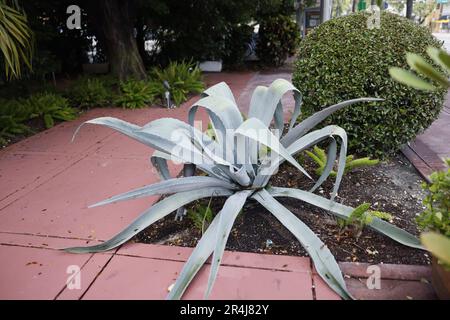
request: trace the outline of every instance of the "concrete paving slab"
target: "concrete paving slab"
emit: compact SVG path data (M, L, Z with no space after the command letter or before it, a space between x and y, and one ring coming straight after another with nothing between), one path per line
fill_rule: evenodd
M87 239L98 239L105 240L114 235L128 224L155 201L157 197L150 197L89 209L87 206L117 194L125 192L157 181L157 177L150 166L148 160L99 159L87 159L80 161L70 168L15 202L3 209L0 214L1 220L0 231L7 232L23 233Z
M115 255L109 264L103 271L83 298L84 299L163 299L167 296L169 286L174 283L185 262L178 261ZM215 285L210 297L212 299L312 299L311 278L309 271L299 272L291 272L242 267L221 265ZM209 268L207 264L199 273L186 292L183 298L188 300L193 299L203 299L209 273Z
M17 198L19 195L31 190L51 178L67 165L69 160L68 156L54 154L42 153L6 153L0 153L0 179L2 186L0 189L0 208ZM39 162L39 166L35 165Z
M69 266L83 266L91 256L90 254L84 255L70 255L61 251L12 246L0 245L0 260L8 263L2 263L2 271L0 285L0 299L54 299L64 287L69 276L68 271Z

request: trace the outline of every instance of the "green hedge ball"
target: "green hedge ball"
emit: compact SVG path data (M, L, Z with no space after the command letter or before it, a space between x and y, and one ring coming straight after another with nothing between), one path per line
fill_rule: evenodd
M426 57L426 47L431 46L440 47L441 43L426 29L403 17L385 12L381 12L380 28L369 29L366 24L370 16L366 11L330 20L315 28L301 43L293 77L293 83L303 94L302 118L323 108L341 101L361 97L376 97L385 99L385 102L368 103L353 105L338 112L328 118L324 124L337 124L348 132L350 152L382 158L398 152L402 145L415 138L417 134L427 128L438 116L442 107L446 90L439 90L432 92L425 92L410 88L391 79L388 70L391 66L409 69L405 56L406 52L414 52Z

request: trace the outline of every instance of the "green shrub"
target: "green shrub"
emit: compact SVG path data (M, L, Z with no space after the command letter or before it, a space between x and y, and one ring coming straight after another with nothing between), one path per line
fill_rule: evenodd
M203 234L204 232L208 227L211 223L215 215L213 213L210 207L210 206L211 201L207 206L202 205L198 205L198 206L187 210L187 213L188 217L193 223L196 229L198 229Z
M39 117L43 119L46 128L50 128L54 126L55 120L63 121L67 121L75 119L77 114L77 110L73 108L69 107L68 100L65 98L59 95L51 93L39 93L31 96L27 99L24 102L30 110L33 110L33 117Z
M127 109L131 109L142 108L148 105L153 103L155 99L155 95L154 91L149 83L145 81L141 80L130 79L120 83L120 92L118 97L116 98L115 103L120 106Z
M28 120L36 118L40 118L47 129L54 126L55 120L63 121L67 121L75 119L77 114L77 110L73 108L69 107L68 100L59 95L52 93L39 93L31 95L28 99L0 99L0 145L6 145L11 138L31 133L34 131L27 124Z
M313 151L305 150L306 153L318 166L315 171L317 175L321 175L323 172L326 166L328 158L326 152L318 146L314 146ZM370 166L375 165L379 163L379 159L370 159L369 157L359 158L355 159L355 155L348 155L346 158L344 173L347 173L358 167ZM336 177L336 171L332 170L330 173L330 177Z
M10 81L0 85L0 98L7 100L14 100L20 98L26 98L33 94L41 92L46 92L57 93L58 89L54 85L52 82L47 81L43 80L29 79L22 79L20 80Z
M359 239L365 227L373 222L374 218L378 218L384 220L390 221L393 219L392 215L386 212L369 210L370 206L370 203L363 203L357 207L353 210L348 218L344 219L338 217L338 224L340 228L340 236L345 231L350 230L353 235L356 239Z
M336 123L347 131L349 138L349 146L351 152L380 158L394 153L405 143L409 141L426 128L438 117L444 98L444 90L429 92L418 91L392 80L388 72L389 67L407 67L405 53L409 51L424 54L428 46L440 46L439 42L433 37L429 31L398 15L381 12L381 29L368 29L366 25L368 13L359 13L330 20L314 29L300 44L298 59L293 77L294 84L302 90L304 104L302 106L305 116L339 101L363 96L384 98L385 102L378 102L370 104L359 104L333 114L324 124Z
M99 107L107 105L111 100L112 93L111 88L107 87L102 79L96 78L82 77L75 82L75 83L69 90L68 94L69 98L74 105L80 107Z
M0 145L6 145L10 139L17 135L21 135L31 133L31 129L25 124L26 121L33 117L33 111L24 104L22 100L0 100Z
M246 24L239 25L231 25L228 31L228 35L225 42L225 53L223 57L223 61L226 67L235 67L243 65L246 52L249 44L252 38L253 31L253 27Z
M201 75L201 70L191 61L183 61L181 62L172 62L164 69L154 68L150 71L151 85L152 89L160 100L162 104L165 104L165 95L166 89L163 84L163 81L167 81L170 86L171 99L176 106L180 106L183 102L187 101L189 93L201 93L204 89L204 84Z
M416 220L420 229L425 230L435 231L450 238L450 168L445 171L433 172L430 176L431 184L423 183L422 187L427 193L423 201L426 208L424 212L419 215ZM446 159L446 163L450 167L450 159Z
M259 38L257 44L256 53L262 63L266 65L279 66L283 64L286 59L296 53L300 39L299 29L297 23L288 16L279 15L273 18L269 18L261 22L259 32Z

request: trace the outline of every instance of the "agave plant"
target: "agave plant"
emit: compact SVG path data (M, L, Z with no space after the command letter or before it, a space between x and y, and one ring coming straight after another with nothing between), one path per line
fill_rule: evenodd
M213 197L227 197L223 207L210 224L190 256L168 296L169 299L180 299L191 281L209 257L213 256L205 297L209 296L215 280L229 234L236 217L248 200L258 202L277 218L302 244L311 258L319 275L343 298L352 298L346 287L342 274L336 261L327 246L295 215L277 201L276 197L292 197L327 210L340 218L348 218L354 209L334 201L344 172L347 147L347 136L342 128L332 125L310 131L332 113L352 104L381 100L372 98L362 98L350 100L328 107L295 125L296 120L300 113L301 93L287 80L277 79L269 87L257 86L251 99L248 118L244 120L229 87L223 82L211 87L204 92L203 97L192 106L188 114L189 124L170 118L157 119L141 127L115 118L105 117L90 120L85 123L102 125L116 130L157 150L151 158L163 181L121 194L95 204L91 207L152 195L171 194L145 211L127 227L108 241L90 247L73 247L64 250L76 253L99 252L112 249L122 244L156 221L177 210L179 216L183 212L180 208L195 200ZM270 179L282 162L287 161L302 173L311 178L302 166L293 159L294 155L322 141L329 142L327 165L311 190L274 187L269 186ZM421 249L420 241L409 233L375 217L369 226L402 244ZM293 90L295 101L295 107L287 132L283 135L283 107L281 103L282 95ZM206 108L215 132L213 139L194 126L194 120L198 108ZM330 199L312 193L329 177L337 156L339 160L334 187ZM169 176L167 160L175 160L185 163L184 177L174 179ZM204 172L207 176L191 176L195 167ZM266 149L265 153L241 152L255 148ZM269 130L272 120L278 133ZM340 146L339 157L337 153L338 142ZM172 132L177 132L176 138Z

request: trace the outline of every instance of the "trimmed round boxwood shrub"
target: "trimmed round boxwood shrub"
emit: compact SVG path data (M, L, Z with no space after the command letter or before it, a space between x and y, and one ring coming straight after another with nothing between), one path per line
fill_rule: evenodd
M260 23L259 36L256 49L256 53L261 62L266 65L273 66L279 66L283 64L286 59L296 53L300 39L300 32L297 24L290 16L279 15L278 16L266 19Z
M440 43L424 28L400 16L383 12L379 29L368 29L366 24L369 14L359 13L331 20L315 28L301 43L293 77L293 82L303 95L303 117L311 114L323 108L348 99L363 97L376 97L386 99L382 102L356 104L341 110L326 120L323 124L336 124L344 128L349 136L349 145L351 152L381 158L394 154L405 143L411 140L420 132L428 127L438 116L443 104L445 90L430 92L418 91L392 80L388 72L389 67L399 67L409 69L405 56L406 52L414 52L424 56L427 46L441 47Z

